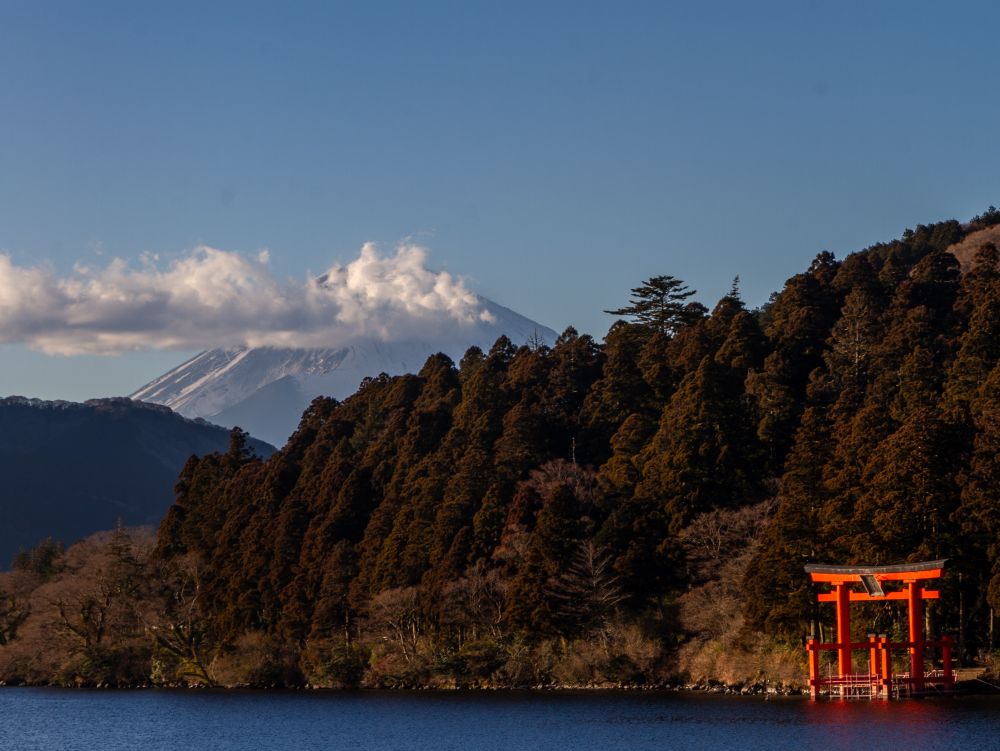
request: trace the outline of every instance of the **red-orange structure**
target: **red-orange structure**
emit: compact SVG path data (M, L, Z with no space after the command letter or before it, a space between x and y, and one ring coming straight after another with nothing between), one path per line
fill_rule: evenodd
M942 577L945 560L886 566L858 566L812 565L804 567L813 582L832 585L832 590L818 594L818 602L835 602L837 619L836 642L820 644L814 636L807 639L811 697L817 698L822 687L826 686L832 694L890 698L895 695L921 695L930 687L947 691L953 689L954 681L951 659L951 641L947 636L935 641L926 640L923 630L924 600L939 599L939 591L924 589L925 582ZM866 642L852 642L851 633L850 604L854 602L874 602L886 600L905 600L908 606L909 633L907 642L890 642L885 635L869 634ZM824 678L820 674L819 653L824 650L837 651L838 674ZM893 649L909 651L910 671L893 676L891 655ZM927 649L937 648L941 651L942 671L925 673L924 660ZM868 652L868 673L854 673L853 653L856 649ZM902 589L886 591L882 585L888 582L901 582ZM854 589L854 584L861 584L863 591Z

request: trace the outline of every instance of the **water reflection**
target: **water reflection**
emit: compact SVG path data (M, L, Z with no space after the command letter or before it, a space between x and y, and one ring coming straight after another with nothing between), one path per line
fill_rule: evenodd
M860 744L869 749L954 749L966 743L975 748L995 747L993 729L1000 716L1000 703L994 697L935 697L897 701L824 701L803 703L802 712L811 727L822 728L825 746L831 749L857 748Z

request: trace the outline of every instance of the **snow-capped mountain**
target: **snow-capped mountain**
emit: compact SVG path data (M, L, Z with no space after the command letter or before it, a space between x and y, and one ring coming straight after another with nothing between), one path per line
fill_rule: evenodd
M265 347L221 348L203 352L134 392L131 398L165 405L187 417L200 417L226 427L238 425L257 437L280 446L294 430L305 407L318 395L342 399L355 392L363 379L383 372L393 375L418 371L429 355L442 351L457 361L473 344L487 351L500 335L507 335L516 346L537 338L551 345L556 336L554 331L484 298L478 298L489 316L472 324L456 324L446 333L435 332L424 340L383 341L373 338L355 339L335 347L304 349Z

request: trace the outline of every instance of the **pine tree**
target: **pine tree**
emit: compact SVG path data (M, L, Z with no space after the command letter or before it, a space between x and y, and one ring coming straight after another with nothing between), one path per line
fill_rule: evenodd
M645 280L641 286L631 289L632 297L629 305L617 309L604 311L610 315L631 317L637 323L653 332L670 335L680 328L692 322L693 312L684 302L696 292L690 289L680 280L670 275L661 275Z

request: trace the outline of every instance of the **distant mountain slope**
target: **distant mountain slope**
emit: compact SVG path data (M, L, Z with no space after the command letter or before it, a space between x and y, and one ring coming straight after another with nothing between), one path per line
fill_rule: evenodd
M9 397L0 400L0 567L6 567L14 554L49 536L71 543L96 531L113 527L119 518L127 525L156 524L171 503L177 475L189 457L227 449L228 431L201 421L188 420L164 407L121 398L94 400L78 403ZM274 447L252 439L251 446L261 456L271 455Z
M491 301L479 297L482 308L489 311L493 320L465 326L457 324L446 335L434 334L425 339L385 342L374 339L357 339L339 346L323 349L305 349L258 347L221 348L201 353L134 392L132 398L166 405L187 417L201 417L227 427L237 425L276 445L283 445L311 400L320 395L342 399L354 393L363 379L383 373L394 375L417 372L431 353L442 352L457 361L469 347L475 345L487 350L503 334L518 346L535 337L551 344L557 335L554 331Z

